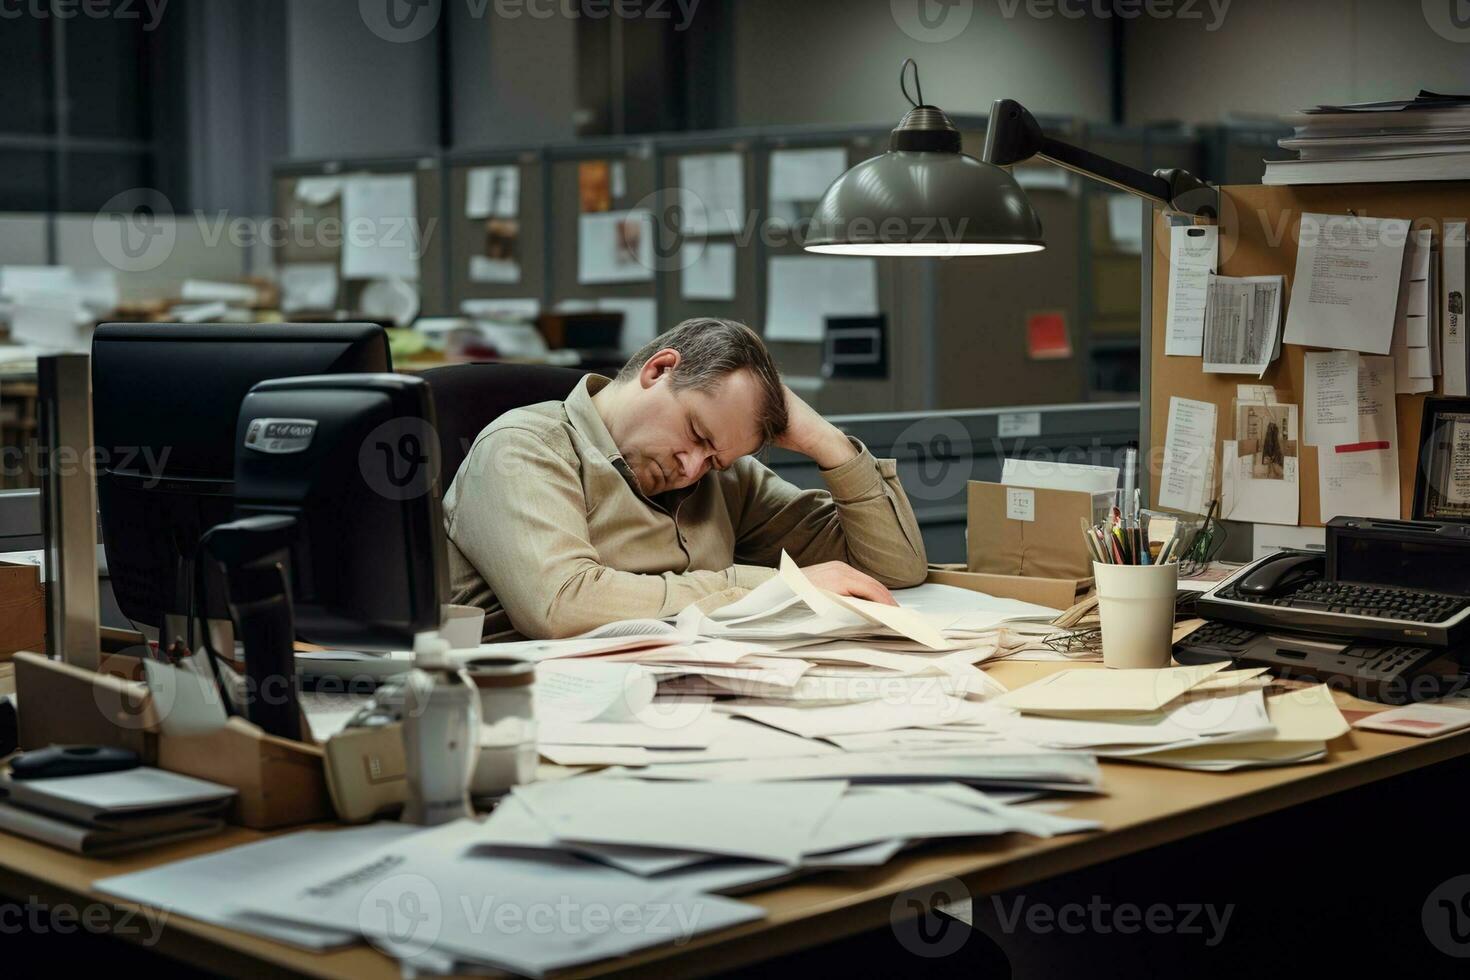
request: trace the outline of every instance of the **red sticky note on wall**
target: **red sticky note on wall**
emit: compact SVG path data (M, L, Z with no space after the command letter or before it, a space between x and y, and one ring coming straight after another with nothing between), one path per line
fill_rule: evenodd
M1027 318L1027 340L1028 356L1032 359L1062 359L1071 357L1073 353L1068 331L1065 312L1059 311L1048 311L1029 314Z

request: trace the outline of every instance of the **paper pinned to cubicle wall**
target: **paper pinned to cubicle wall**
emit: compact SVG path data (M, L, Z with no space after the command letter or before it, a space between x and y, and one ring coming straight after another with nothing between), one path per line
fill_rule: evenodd
M297 200L315 207L322 207L339 198L343 188L344 178L337 176L306 176L298 178L293 191Z
M879 313L876 260L869 258L810 256L774 256L768 263L768 292L765 336L767 340L821 342L825 335L826 318L836 316L871 316Z
M1360 356L1356 351L1309 351L1305 353L1304 378L1304 399L1305 407L1303 441L1306 445L1331 447L1359 442L1359 409L1358 400Z
M1218 227L1213 225L1195 226L1171 226L1170 233L1170 271L1166 326L1166 356L1201 356L1205 310L1209 277L1216 269L1218 249Z
M1440 306L1443 366L1443 390L1446 395L1459 396L1470 394L1470 372L1467 368L1467 354L1470 350L1466 340L1467 226L1466 221L1445 221L1443 227L1442 265Z
M793 226L810 213L829 187L847 168L847 150L842 147L803 149L776 149L770 154L768 220L776 227Z
M470 219L503 218L514 218L519 215L520 169L516 164L471 168L466 175L466 193L465 216Z
M1214 456L1217 427L1217 411L1214 403L1171 396L1158 502L1161 507L1197 514L1205 514L1214 495Z
M344 228L341 255L342 277L348 279L396 278L418 280L420 254L416 204L416 184L414 174L383 176L359 175L344 179L342 212Z
M1355 405L1358 421L1358 436L1349 443L1320 448L1318 454L1320 516L1325 521L1334 516L1353 516L1397 519L1400 514L1399 460L1393 359L1389 357L1360 357L1358 364Z
M725 301L734 300L736 293L736 245L728 242L703 242L698 254L684 265L681 272L681 295L684 299ZM691 249L691 243L687 239L683 249Z
M654 225L651 212L644 209L613 212L590 212L579 215L578 238L578 283L595 284L652 281L654 277Z
M1284 277L1279 275L1244 277L1229 277L1210 274L1207 278L1207 294L1204 318L1204 336L1202 346L1203 370L1213 373L1253 373L1259 377L1279 354L1281 341L1280 318L1284 289Z
M739 153L689 153L678 160L679 187L695 199L697 206L685 209L683 232L690 234L709 234L740 233L744 228L745 210L743 158Z
M1389 353L1393 337L1395 313L1410 223L1405 219L1378 219L1347 215L1304 213L1300 220L1297 257L1291 301L1287 314L1284 339L1286 343L1383 355Z

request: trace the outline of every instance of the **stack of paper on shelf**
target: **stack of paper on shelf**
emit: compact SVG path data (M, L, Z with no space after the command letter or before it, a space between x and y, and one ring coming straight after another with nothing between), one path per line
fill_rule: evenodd
M1470 171L1470 99L1421 91L1417 98L1345 105L1322 105L1286 116L1284 121L1296 128L1293 136L1279 140L1280 147L1298 151L1299 160L1267 160L1262 184L1304 184L1464 179Z

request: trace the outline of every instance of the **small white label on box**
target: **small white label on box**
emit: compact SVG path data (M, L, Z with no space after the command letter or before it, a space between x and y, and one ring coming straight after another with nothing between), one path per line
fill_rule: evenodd
M1034 490L1027 488L1018 488L1006 487L1006 515L1008 519L1035 522L1035 499Z
M1018 413L1002 413L997 418L997 438L1011 438L1034 437L1041 435L1041 414L1037 412L1022 412Z

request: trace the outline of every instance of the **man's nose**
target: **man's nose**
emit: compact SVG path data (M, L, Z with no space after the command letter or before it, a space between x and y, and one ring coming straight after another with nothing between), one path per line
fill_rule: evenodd
M679 462L685 478L691 480L697 479L707 467L708 457L697 452L685 452L678 455Z

